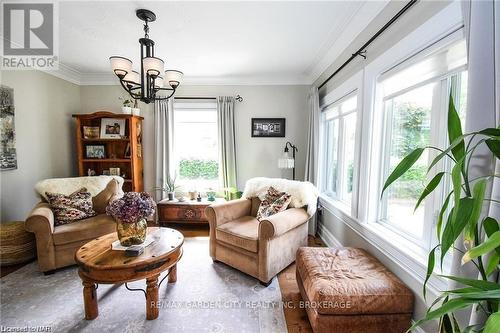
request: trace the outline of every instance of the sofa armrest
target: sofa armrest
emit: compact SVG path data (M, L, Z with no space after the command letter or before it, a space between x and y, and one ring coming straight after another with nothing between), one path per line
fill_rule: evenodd
M225 223L236 219L241 217L250 215L251 209L251 200L245 199L239 199L223 203L214 204L209 206L205 209L205 215L206 215L211 227L215 228Z
M50 235L54 232L54 215L48 203L41 203L43 202L37 204L30 214L26 220L25 226L26 230L32 232L36 234L40 233L44 233Z
M270 216L266 218L261 220L259 227L259 239L267 239L275 237L282 235L300 225L308 221L310 217L304 209L300 208L290 208L286 210Z

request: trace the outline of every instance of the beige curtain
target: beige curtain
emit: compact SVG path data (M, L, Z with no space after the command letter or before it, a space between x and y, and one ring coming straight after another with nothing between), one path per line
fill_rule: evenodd
M237 187L236 160L235 137L235 124L234 115L235 99L231 96L221 96L217 98L218 139L219 148L220 183L223 188L233 187Z
M468 51L468 88L466 120L465 132L477 131L489 127L497 127L500 122L499 105L500 96L499 87L500 77L499 73L500 59L500 3L493 1L473 1L467 0L462 2L462 8L464 20L464 27ZM471 162L470 175L471 179L482 176L493 174L495 167L495 161L484 156L489 156L489 152L485 146L482 151L477 150ZM462 254L455 250L452 265L452 274L457 275L475 277L476 271L469 265L461 266L461 260ZM465 326L483 323L484 319L481 311L463 312L459 319ZM500 208L498 204L490 203L489 207L484 207L483 216L487 215L498 218L500 214ZM496 179L490 184L489 191L495 196L500 195L500 182ZM457 243L456 246L463 249L463 243ZM450 287L455 289L456 285L451 283ZM500 169L497 164L496 169Z
M312 86L307 97L307 103L308 107L307 111L309 115L308 132L306 151L305 171L304 180L312 183L318 186L317 182L318 164L317 166L318 157L319 135L319 119L320 115L319 100L319 95L317 87ZM309 221L309 234L315 235L317 231L317 217L315 214Z
M173 98L168 100L156 101L154 105L154 127L155 169L155 187L158 188L164 187L168 176L172 173L174 160L173 155L173 125L174 121ZM156 189L155 194L157 201L164 199L166 196L166 192Z

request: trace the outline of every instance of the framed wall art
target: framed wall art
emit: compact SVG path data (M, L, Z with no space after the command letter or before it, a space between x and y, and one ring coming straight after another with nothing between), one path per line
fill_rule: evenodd
M251 137L285 137L285 133L286 119L284 118L251 118Z

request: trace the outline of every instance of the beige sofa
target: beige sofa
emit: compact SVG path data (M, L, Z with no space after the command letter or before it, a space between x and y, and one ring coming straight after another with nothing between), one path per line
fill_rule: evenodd
M210 224L209 234L210 238L209 248L210 254L214 261L220 261L258 279L265 285L269 284L273 277L293 262L298 248L303 246L307 246L308 228L307 222L310 217L304 208L291 208L271 216L259 222L256 217L260 201L257 197L249 199L241 199L209 206L205 212Z
M58 268L74 264L74 256L77 249L87 242L95 238L116 231L116 225L113 218L105 214L107 203L123 195L122 187L123 181L122 177L102 176L96 177L84 177L49 179L38 183L35 187L43 201L37 204L27 218L25 226L26 230L35 233L39 269L45 273L50 273ZM92 194L93 208L99 214L93 217L68 224L58 226L54 226L54 215L45 199L45 191L56 193L69 194L84 186Z

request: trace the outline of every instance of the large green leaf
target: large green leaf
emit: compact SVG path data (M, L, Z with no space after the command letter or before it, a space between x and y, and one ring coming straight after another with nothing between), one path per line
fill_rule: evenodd
M441 234L443 218L449 203L449 201L453 192L450 192L447 196L440 210L438 217L436 226L437 236L438 240L441 241Z
M494 251L488 260L488 262L485 269L486 276L487 276L491 275L494 271L498 269L498 266L500 262L500 257L498 253Z
M459 200L460 204L459 203L458 213L455 213L455 206L451 211L447 222L444 229L441 241L441 264L442 264L444 257L453 244L460 234L464 229L468 222L471 214L473 203L473 199L465 197Z
M424 300L426 297L426 285L434 270L435 264L435 251L439 246L440 245L436 245L429 253L428 258L427 270L425 280L423 286L423 292Z
M450 145L455 140L463 135L462 131L461 122L458 112L456 110L451 93L450 95L449 101L448 116L448 134ZM465 144L463 138L460 143L455 146L452 150L453 155L457 161L461 159L465 156Z
M500 230L500 228L499 224L495 219L490 217L486 217L483 221L483 227L488 237L491 237L491 235ZM500 255L500 247L497 247L495 250L498 255Z
M491 251L500 246L500 231L497 231L482 243L466 252L462 258L462 262L463 264L467 263L473 259L483 255Z
M496 312L492 314L491 314L487 320L483 329L483 333L497 333L499 332L500 322L500 312Z
M473 279L464 278L455 276L441 275L440 274L441 277L458 282L464 285L470 286L478 289L487 290L500 290L500 285L496 283L488 281Z
M407 155L401 161L392 172L387 179L384 185L381 196L382 196L387 187L395 181L411 168L415 162L419 159L423 152L425 148L417 148Z
M462 187L461 188L462 180L462 171L463 159L460 160L460 161L456 163L452 169L451 176L451 177L453 188L454 207L452 219L453 221L456 220L459 209L461 195Z
M416 211L422 201L423 200L438 186L441 180L445 173L446 172L439 172L439 173L435 175L424 189L422 193L415 206L414 211Z
M500 140L496 139L489 139L485 141L486 143L486 144L490 150L496 157L500 159Z
M500 246L500 231L498 231L493 234L481 244L467 251L462 258L462 263L464 264L475 258L494 250L496 248Z
M500 126L496 128L487 128L480 131L478 133L488 136L493 137L500 137Z
M442 306L434 310L430 311L426 314L424 318L416 322L413 326L414 327L418 326L424 322L432 320L439 318L448 313L467 307L471 304L477 303L477 300L464 299L460 298L455 298L457 299L452 299L444 302Z
M477 225L481 212L485 195L485 192L487 183L486 179L481 179L475 183L473 190L473 199L474 201L472 210L468 225L465 231L464 236L464 242L469 245L467 248L471 248L474 244L474 240L476 232Z

